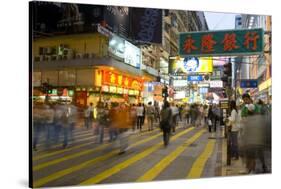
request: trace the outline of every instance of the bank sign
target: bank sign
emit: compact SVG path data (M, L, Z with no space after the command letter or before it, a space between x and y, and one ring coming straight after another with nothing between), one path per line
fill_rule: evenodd
M242 30L225 30L215 31L197 32L179 33L179 55L183 57L190 56L219 56L242 55L246 55L259 54L263 52L264 40L263 42L264 37L264 33L263 29L246 29Z

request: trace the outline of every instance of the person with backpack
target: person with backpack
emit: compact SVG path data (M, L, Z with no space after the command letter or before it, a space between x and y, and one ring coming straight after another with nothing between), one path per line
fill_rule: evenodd
M152 106L152 102L149 102L148 105L146 113L147 113L148 127L148 131L152 131L153 129L154 118L155 110L154 106Z
M217 122L219 122L218 125L220 125L220 107L219 109L218 105L214 104L214 106L212 110L213 110L213 113L214 117L213 122L214 132L216 132L217 124Z
M166 148L169 143L169 139L172 125L172 111L168 102L166 101L165 101L162 109L160 115L161 113L161 116L160 127L163 133L163 137L164 145Z

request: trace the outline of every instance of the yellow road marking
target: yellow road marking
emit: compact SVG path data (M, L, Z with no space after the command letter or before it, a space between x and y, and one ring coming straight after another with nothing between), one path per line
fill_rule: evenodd
M111 157L115 156L119 151L120 150L115 150L111 152L99 157L93 159L82 163L57 172L53 174L49 175L38 180L33 183L34 184L33 187L40 187L52 181L62 177L69 174L87 167L99 162L109 159ZM130 147L134 147L145 143L150 141L162 135L162 133L158 133L158 134L137 142L134 144L130 145Z
M80 138L81 139L82 139L87 136L91 135L92 136L87 138L90 138L94 136L92 132L87 132L89 133L85 133L81 134L82 133L75 135L74 133L73 136L78 142ZM46 141L44 141L40 142L37 146L39 147L45 145L44 142ZM59 137L59 140L63 140L63 135Z
M95 141L93 141L79 145L64 149L60 150L59 150L45 154L39 155L34 155L33 160L34 161L49 157L55 155L63 153L69 151L80 148L84 146L88 146L87 145L95 143Z
M189 139L184 142L185 144L178 147L174 151L169 154L154 166L142 176L137 179L138 183L140 181L150 181L157 177L160 173L176 159L180 154L184 152L184 151L187 147L198 139L205 131L206 130L201 130L198 132L193 136Z
M93 136L95 135L88 137L87 138L83 138L78 140L77 138L75 141L75 143L86 141L92 139L93 140L98 136ZM63 146L62 145L62 144L58 144L51 147L56 148ZM43 152L45 150L41 149L43 150L39 150L39 152Z
M76 149L96 142L92 141L90 142L76 146L71 147L66 149L64 149L49 153L40 155L34 155L33 160L34 161L38 160L55 155L59 154ZM53 165L62 161L68 160L74 158L78 156L71 156L73 157L65 156L64 159L61 160L57 159L52 162L52 160L49 165L48 162L45 163L40 166L39 165L34 167L34 171L39 170L43 168L48 166ZM141 135L135 136L132 138L136 138L147 134L149 133L141 133ZM90 152L85 152L85 154L92 153ZM84 155L83 153L79 155Z
M201 154L196 160L191 169L187 177L188 178L200 178L200 177L202 173L204 168L207 161L211 155L214 149L216 140L209 140L204 150Z
M123 169L124 169L140 160L146 157L152 153L160 148L163 144L162 142L156 144L142 152L141 152L130 158L116 165L111 168L106 170L99 174L80 183L80 185L87 185L91 184L98 183L115 174L119 172ZM179 133L171 138L171 141L173 141L180 137L181 136L193 130L194 129L193 127Z
M224 139L222 143L222 165L221 172L221 176L226 176L227 174L227 170L225 165L227 164L227 141Z
M110 145L111 145L109 142L108 144L104 144L94 149L85 150L81 152L80 152L65 156L61 158L56 159L43 163L39 164L35 166L33 166L33 171L37 171L42 169L59 163L65 161L88 154L99 151L109 146Z

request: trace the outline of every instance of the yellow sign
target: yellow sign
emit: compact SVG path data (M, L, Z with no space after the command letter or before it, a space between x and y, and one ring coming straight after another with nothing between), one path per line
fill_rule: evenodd
M201 73L209 73L213 71L213 62L212 58L208 57L196 58L198 57L180 58L181 59L172 57L170 58L169 67L169 72L173 74L180 73L188 73L192 72Z
M272 79L271 78L262 83L258 86L259 90L260 91L264 90L268 88L272 85Z
M186 97L182 99L182 102L186 103L189 102L189 98L187 97Z

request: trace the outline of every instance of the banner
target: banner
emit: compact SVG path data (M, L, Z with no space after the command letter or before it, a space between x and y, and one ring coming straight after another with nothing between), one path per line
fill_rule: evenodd
M263 43L264 34L263 29L246 29L242 30L229 30L215 31L201 32L197 32L179 33L179 55L184 57L187 56L216 56L245 55L259 54L263 52L264 42Z
M133 39L137 41L148 43L158 43L162 44L162 11L161 9L141 8L133 8L132 11L132 29Z

